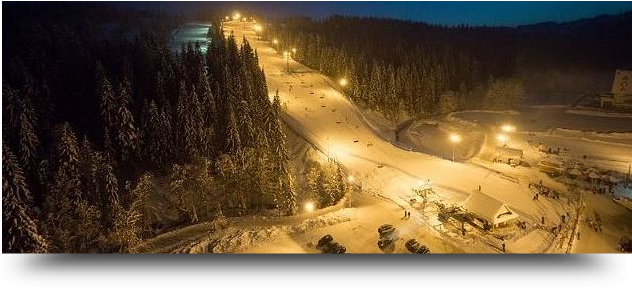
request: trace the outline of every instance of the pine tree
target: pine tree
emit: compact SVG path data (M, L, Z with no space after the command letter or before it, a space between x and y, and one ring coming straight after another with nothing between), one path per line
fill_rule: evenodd
M30 99L25 97L22 104L22 109L19 120L19 148L21 162L25 164L26 167L29 171L35 167L38 162L38 154L39 138L36 133L34 125L36 124L37 120L34 112L31 106Z
M280 199L282 209L288 214L293 214L297 211L296 196L292 188L290 175L288 165L289 157L285 142L285 135L282 129L280 118L281 109L278 91L275 94L272 107L273 107L272 113L273 121L270 133L272 162L272 171L273 177L277 182L275 186L278 195L277 199Z
M129 209L140 215L140 217L138 224L141 234L142 235L146 235L150 232L152 219L151 210L149 206L149 201L154 189L153 187L154 183L154 176L150 173L145 173L140 177L136 186L132 192L132 196L133 202Z
M236 152L237 150L241 148L241 142L239 132L237 126L237 121L235 118L235 113L229 105L229 112L228 125L226 130L227 134L225 140L225 151L232 153Z
M3 217L3 252L16 253L43 253L47 252L48 244L40 229L33 210L33 203L31 195L23 173L17 162L17 159L7 145L3 141L2 174L2 189L3 193L2 202L3 207L2 211Z
M97 62L97 81L98 85L97 94L100 98L100 108L104 131L104 145L107 152L113 156L115 150L114 149L110 133L112 133L116 124L117 111L116 106L117 98L101 64Z
M118 96L115 104L117 113L115 119L116 127L116 138L121 160L126 161L138 154L139 150L138 149L140 145L140 134L135 125L133 116L130 109L131 91L131 83L126 78L120 86Z

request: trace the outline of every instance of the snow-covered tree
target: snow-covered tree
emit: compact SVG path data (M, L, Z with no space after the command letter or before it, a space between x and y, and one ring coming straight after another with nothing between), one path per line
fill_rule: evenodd
M127 78L125 78L120 86L118 90L118 96L115 103L116 111L115 123L117 146L118 146L121 160L126 161L137 154L140 144L140 133L135 124L134 118L130 110L131 90L131 84Z
M2 164L2 187L3 195L2 199L3 231L3 252L16 253L43 253L47 252L48 246L47 240L39 227L33 208L33 203L29 188L25 181L24 175L18 164L16 157L7 145L3 141Z
M116 112L117 114L116 103L117 99L112 86L101 64L97 62L97 94L100 98L100 108L104 131L104 145L110 154L114 154L114 149L111 136L110 134L116 125Z
M29 170L34 168L38 162L38 156L39 138L36 133L34 125L37 121L35 113L31 106L29 98L24 98L22 105L22 111L20 112L18 128L19 138L19 146L20 160Z

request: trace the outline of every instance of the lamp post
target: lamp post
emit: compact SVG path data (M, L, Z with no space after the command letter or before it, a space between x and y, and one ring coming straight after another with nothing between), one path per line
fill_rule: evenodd
M344 88L348 83L347 79L345 78L341 78L339 81L339 85Z
M512 125L508 124L504 124L506 125L501 126L501 130L505 132L506 133L511 133L516 131L516 127Z
M497 137L498 141L503 144L503 147L506 147L508 143L509 138L508 136L503 134L499 134Z
M348 201L349 207L352 207L352 195L356 187L355 184L355 179L353 175L349 175L347 179L350 184L351 184L351 188L349 194Z
M462 140L461 136L455 133L451 133L449 137L450 141L452 144L452 162L456 161L455 160L455 146L462 141Z
M261 34L262 30L263 30L261 25L259 24L254 24L254 26L253 27L255 32L258 36L258 40L261 40Z
M314 211L315 207L314 203L310 201L304 204L304 208L305 212L310 213Z

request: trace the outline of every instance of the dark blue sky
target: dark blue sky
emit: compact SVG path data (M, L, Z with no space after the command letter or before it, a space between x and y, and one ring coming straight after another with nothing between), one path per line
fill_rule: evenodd
M632 10L632 2L600 2L593 2L225 2L221 3L197 2L168 2L139 4L144 6L157 5L171 11L186 12L197 11L202 6L214 7L225 10L239 10L245 13L252 11L257 14L270 17L300 16L324 17L336 14L366 16L375 16L413 20L450 25L464 24L479 25L502 25L511 26L551 21L563 22L605 14L615 14Z

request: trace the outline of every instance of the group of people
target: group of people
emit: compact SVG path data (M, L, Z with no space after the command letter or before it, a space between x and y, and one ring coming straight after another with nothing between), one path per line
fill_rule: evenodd
M546 197L549 197L553 199L559 199L559 194L555 191L554 190L543 185L543 183L541 179L538 183L533 183L529 182L528 187L531 188L535 188L536 192L533 197L533 200L539 200L539 196L542 195Z

